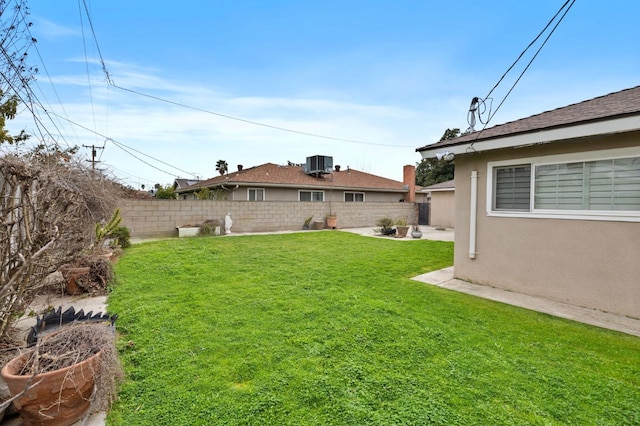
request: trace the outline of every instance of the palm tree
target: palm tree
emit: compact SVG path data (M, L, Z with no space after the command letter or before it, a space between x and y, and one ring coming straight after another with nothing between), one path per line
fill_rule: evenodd
M216 164L216 171L217 171L222 175L226 174L228 171L228 164L226 161L222 160L218 160Z

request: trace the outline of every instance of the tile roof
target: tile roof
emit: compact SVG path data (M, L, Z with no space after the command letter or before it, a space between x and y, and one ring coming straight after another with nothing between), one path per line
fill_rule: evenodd
M283 166L271 163L261 165L230 173L199 182L186 188L182 188L179 192L193 191L205 187L212 187L222 185L239 185L244 186L251 185L273 187L273 186L303 188L307 187L318 188L336 189L371 190L391 192L405 192L409 191L401 182L370 174L353 169L345 169L324 175L318 178L304 173L301 166L289 165Z
M443 141L415 149L420 151L437 147L443 147L457 145L475 141L479 142L502 137L539 131L616 118L640 114L640 86L635 87L556 109L544 112L525 118L499 125L483 130L464 135L457 138Z

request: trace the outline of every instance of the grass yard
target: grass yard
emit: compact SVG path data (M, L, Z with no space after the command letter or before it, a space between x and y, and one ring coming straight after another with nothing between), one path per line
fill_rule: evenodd
M110 425L317 425L538 424L542 425L589 424L640 424L640 339L453 292L411 281L410 277L453 264L453 243L429 241L403 242L370 238L336 231L220 238L175 239L130 247L117 265L118 283L109 298L109 312L119 313L120 351L127 377L108 419Z

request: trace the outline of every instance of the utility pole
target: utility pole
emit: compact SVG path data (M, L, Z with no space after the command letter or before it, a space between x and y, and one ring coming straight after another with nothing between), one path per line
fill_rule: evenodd
M96 155L97 153L96 149L104 149L104 147L97 147L94 145L89 146L87 145L83 145L83 147L92 149L92 156L91 160L86 160L89 161L92 163L92 172L95 172L95 164L101 161L97 161L96 159Z

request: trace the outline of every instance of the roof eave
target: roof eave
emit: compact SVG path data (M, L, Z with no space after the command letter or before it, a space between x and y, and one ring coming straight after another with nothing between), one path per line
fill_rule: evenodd
M640 130L640 114L608 120L597 121L576 125L556 128L534 132L497 137L492 139L476 140L454 145L438 146L434 144L433 148L424 147L418 149L423 158L434 158L438 154L448 152L454 155L525 146L593 136L628 132Z
M319 185L286 183L270 183L258 182L236 181L230 181L222 183L216 183L209 185L204 185L196 187L187 187L174 191L177 193L193 192L201 189L205 187L210 188L223 185L228 186L234 186L266 188L306 189L325 190L365 191L403 193L408 192L408 189L385 188L377 187L360 187Z

